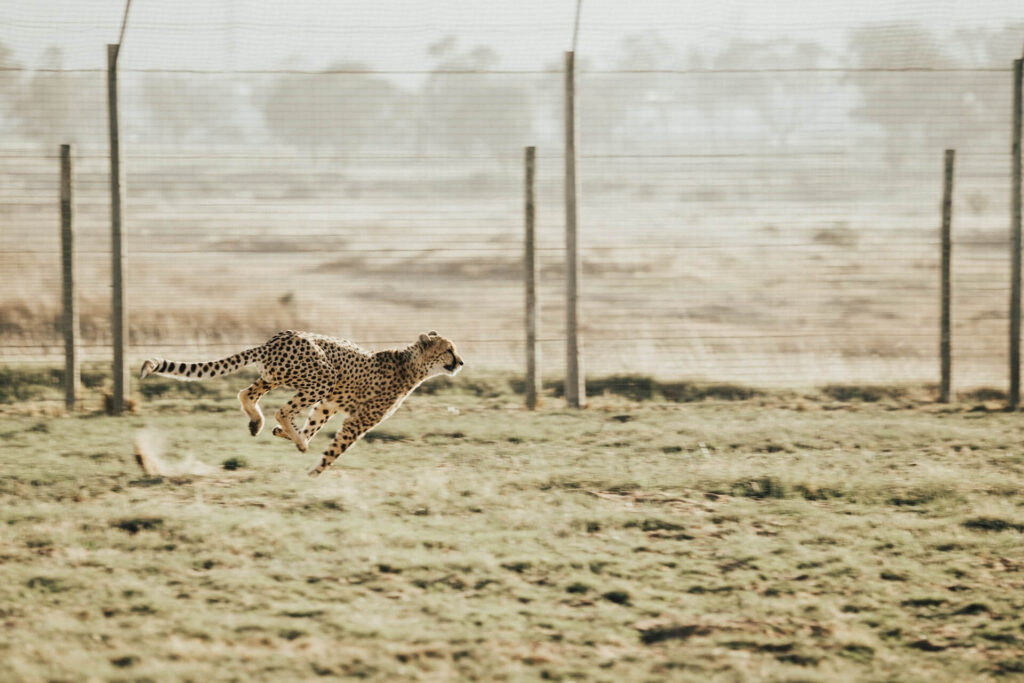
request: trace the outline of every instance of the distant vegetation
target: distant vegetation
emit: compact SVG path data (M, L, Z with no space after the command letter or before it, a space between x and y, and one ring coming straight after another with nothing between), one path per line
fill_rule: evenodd
M837 117L846 118L844 144L882 137L895 164L907 146L988 148L1005 143L1006 131L991 122L1005 117L1007 78L969 72L924 73L899 70L908 66L941 69L1004 68L1019 54L1022 25L988 30L964 30L942 39L913 24L875 24L851 31L844 49L836 51L809 39L762 41L734 38L713 53L688 53L653 31L629 35L608 56L581 60L581 126L590 149L662 149L666 140L715 140L726 130L774 145L798 144L826 110L835 131ZM503 155L525 144L555 144L561 121L561 60L553 55L546 73L501 73L500 56L487 46L463 44L451 36L432 45L422 59L427 76L410 85L363 62L338 62L311 69L285 64L280 74L126 74L124 88L131 93L123 118L126 133L169 144L210 143L279 144L303 149L336 150L349 154L368 150ZM95 74L65 71L61 49L51 46L41 58L42 70L0 72L0 121L21 138L43 142L98 141L105 135L102 82ZM11 51L0 45L0 68L19 68ZM788 70L851 69L816 75ZM744 73L748 69L777 69L768 76ZM891 68L889 74L861 70Z

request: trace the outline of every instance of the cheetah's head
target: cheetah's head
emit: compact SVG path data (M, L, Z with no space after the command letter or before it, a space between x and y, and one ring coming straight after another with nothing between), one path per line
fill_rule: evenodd
M421 350L421 358L428 370L428 376L433 376L443 374L454 376L463 368L464 362L457 352L453 343L449 340L439 335L434 331L420 335L418 344Z

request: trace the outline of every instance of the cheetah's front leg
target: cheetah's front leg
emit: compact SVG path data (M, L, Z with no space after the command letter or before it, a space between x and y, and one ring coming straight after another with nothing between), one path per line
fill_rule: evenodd
M326 402L322 402L314 405L312 410L301 430L298 432L307 445L326 423L332 417L341 409L337 404ZM290 439L279 426L274 428L273 435L285 439Z
M309 477L316 477L333 464L336 459L350 448L362 436L380 422L384 415L375 413L350 416L336 434L331 444L323 454L318 465L308 472Z
M320 401L320 397L309 392L299 391L290 401L279 409L275 416L278 426L274 431L275 435L282 436L294 442L297 447L301 452L306 452L308 444L297 431L293 422L294 416L304 409Z

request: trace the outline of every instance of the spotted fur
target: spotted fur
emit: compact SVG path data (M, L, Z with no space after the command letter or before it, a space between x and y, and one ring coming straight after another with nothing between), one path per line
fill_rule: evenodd
M289 330L279 333L260 346L250 348L221 360L205 362L183 362L153 358L144 362L141 369L142 379L151 374L164 375L186 380L199 380L232 373L248 365L259 364L261 377L238 394L243 410L248 416L250 433L255 437L262 429L265 419L257 402L268 392L280 386L292 387L298 393L275 414L274 435L290 440L304 453L309 442L332 416L339 412L345 413L346 419L315 467L309 471L309 476L318 476L365 434L393 413L419 384L432 376L457 374L464 364L451 341L431 331L404 349L369 352L348 341L309 333ZM306 409L310 412L301 430L296 429L293 418Z

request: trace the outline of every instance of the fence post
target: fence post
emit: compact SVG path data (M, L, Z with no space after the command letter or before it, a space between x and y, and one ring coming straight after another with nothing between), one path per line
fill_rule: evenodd
M537 348L538 325L537 302L538 277L536 259L535 226L535 147L529 145L525 150L525 180L524 213L525 225L524 256L526 351L525 406L530 410L534 410L538 403L538 393L540 389L540 377Z
M74 411L76 406L77 390L80 383L80 369L78 355L79 314L75 289L75 270L71 146L63 143L60 147L60 197L62 280L62 325L65 348L65 402L67 411Z
M1010 368L1010 384L1007 409L1016 411L1020 398L1020 344L1021 322L1021 288L1022 208L1022 160L1021 156L1022 112L1022 76L1024 76L1024 60L1018 59L1014 61L1012 153L1011 158L1012 169L1011 262L1010 340L1009 356Z
M944 182L942 206L941 245L941 311L940 334L940 391L939 402L948 403L950 399L951 383L951 252L952 248L951 235L952 198L955 150L947 149L944 155Z
M108 67L107 71L110 156L112 294L112 330L113 362L112 373L113 385L111 411L115 416L124 412L128 383L125 361L125 338L127 331L127 312L124 299L124 260L125 250L122 232L123 199L122 194L122 172L120 155L117 80L117 62L120 44L107 44Z
M576 118L575 95L575 68L574 51L565 52L565 175L564 181L566 232L566 281L567 295L566 340L567 362L565 382L565 398L570 407L581 408L586 406L586 391L581 354L582 343L579 332L581 322L579 290L582 271L578 251L578 201L579 187L576 171Z

